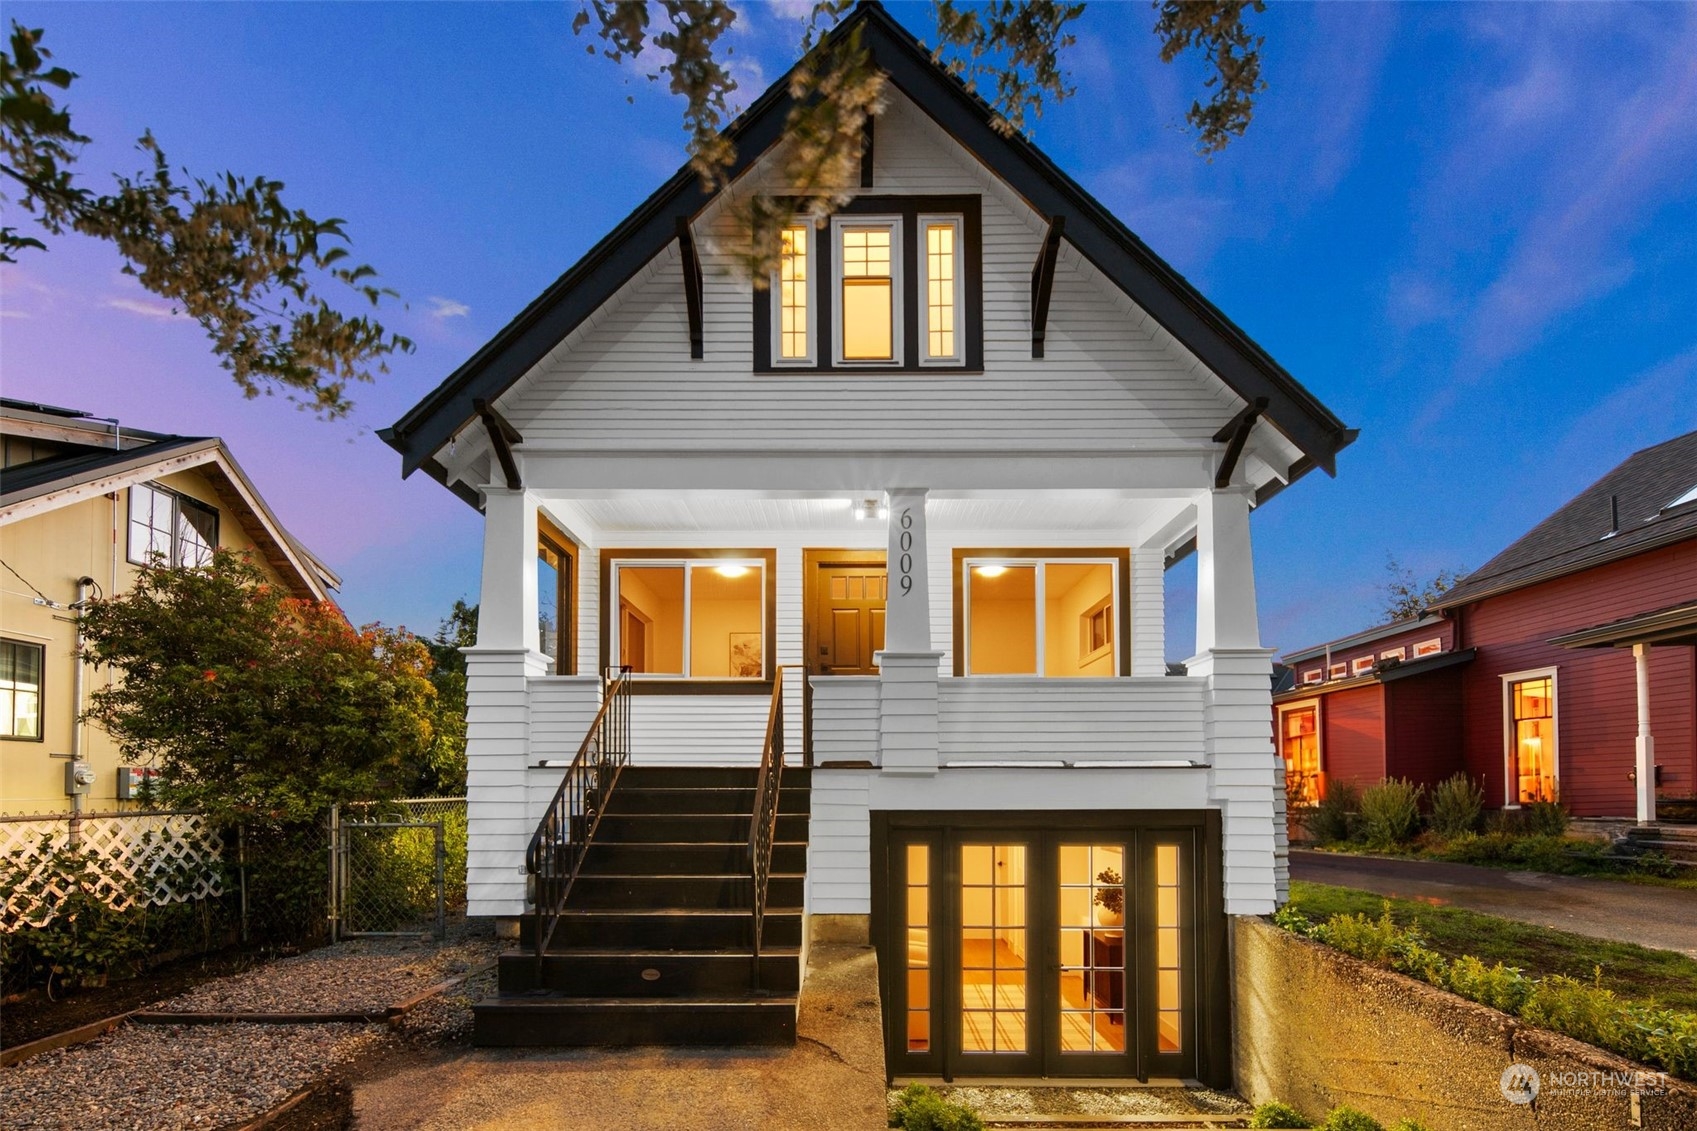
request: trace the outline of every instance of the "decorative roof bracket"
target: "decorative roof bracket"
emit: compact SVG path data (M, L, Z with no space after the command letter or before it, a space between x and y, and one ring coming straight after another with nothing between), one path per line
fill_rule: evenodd
M1045 356L1046 326L1061 238L1065 228L1065 216L1056 214L1051 220L1039 254L1032 270L1031 291L1032 359L1041 359Z
M522 489L523 484L512 449L512 444L524 442L522 435L508 423L487 400L479 399L473 401L474 409L482 421L490 439L492 447L502 470L509 490L517 491Z

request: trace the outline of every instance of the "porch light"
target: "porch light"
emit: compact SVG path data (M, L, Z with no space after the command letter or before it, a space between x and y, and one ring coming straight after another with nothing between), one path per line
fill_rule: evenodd
M721 576L730 579L740 578L750 572L749 567L741 565L722 565L715 567L715 572Z
M980 576L987 579L992 579L1000 576L1006 573L1008 567L1004 565L981 565L974 568L975 572Z
M878 500L871 498L867 498L855 505L854 516L858 522L874 516L880 520L888 519L888 508L880 504Z

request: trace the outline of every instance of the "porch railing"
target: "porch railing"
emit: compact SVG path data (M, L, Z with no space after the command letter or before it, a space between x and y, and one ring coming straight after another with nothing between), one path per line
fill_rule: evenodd
M539 967L623 767L628 764L630 755L630 666L625 666L605 672L602 703L529 843L525 865L531 880L535 912L535 951Z
M754 802L749 838L753 898L752 949L752 987L759 991L764 919L784 765L783 668L779 666L775 675Z

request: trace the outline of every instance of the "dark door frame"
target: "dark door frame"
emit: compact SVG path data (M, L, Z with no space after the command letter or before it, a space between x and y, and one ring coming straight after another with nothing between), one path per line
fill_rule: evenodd
M1154 844L1175 832L1190 833L1189 872L1181 871L1181 921L1190 927L1184 991L1191 1006L1185 1012L1184 1054L1156 1054L1153 1005L1140 1004L1134 1023L1128 999L1127 1042L1131 1075L1194 1078L1211 1087L1229 1088L1232 1084L1229 949L1223 903L1221 813L1211 810L874 811L870 814L871 934L879 953L880 990L883 1001L887 1076L953 1079L959 1072L958 1032L939 1040L937 1019L959 1009L957 919L950 902L959 898L959 836L993 832L1011 842L1027 837L1037 848L1028 886L1028 930L1043 935L1041 944L1029 946L1028 977L1049 977L1055 889L1045 877L1054 871L1054 846L1075 835L1099 832L1124 838L1140 882L1127 886L1127 974L1141 1003L1154 1002L1154 917L1139 911L1154 892ZM905 854L894 850L917 839L932 845L930 904L932 968L932 1039L929 1053L906 1052L905 921L898 899L905 899ZM1038 1075L1044 1070L1044 1051L1058 1032L1058 1013L1048 1004L1034 1011L1031 1032L1033 1049L1020 1064L991 1065L974 1055L975 1061L998 1075Z
M818 592L818 575L821 567L877 564L887 566L887 551L883 549L851 549L803 548L802 553L802 569L803 573L802 602L803 659L802 668L803 696L803 765L813 766L812 723L812 696L811 677L817 673L817 658L815 646L815 620Z

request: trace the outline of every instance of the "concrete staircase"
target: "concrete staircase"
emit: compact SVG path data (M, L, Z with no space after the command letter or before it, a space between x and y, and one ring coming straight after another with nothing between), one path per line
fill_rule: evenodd
M755 795L756 769L631 767L623 770L549 947L539 964L534 951L535 915L524 916L518 947L499 957L499 995L474 1005L474 1044L494 1046L779 1045L795 1041L809 804L809 770L791 767L784 773L763 937L759 992L752 989L752 890L747 839Z

